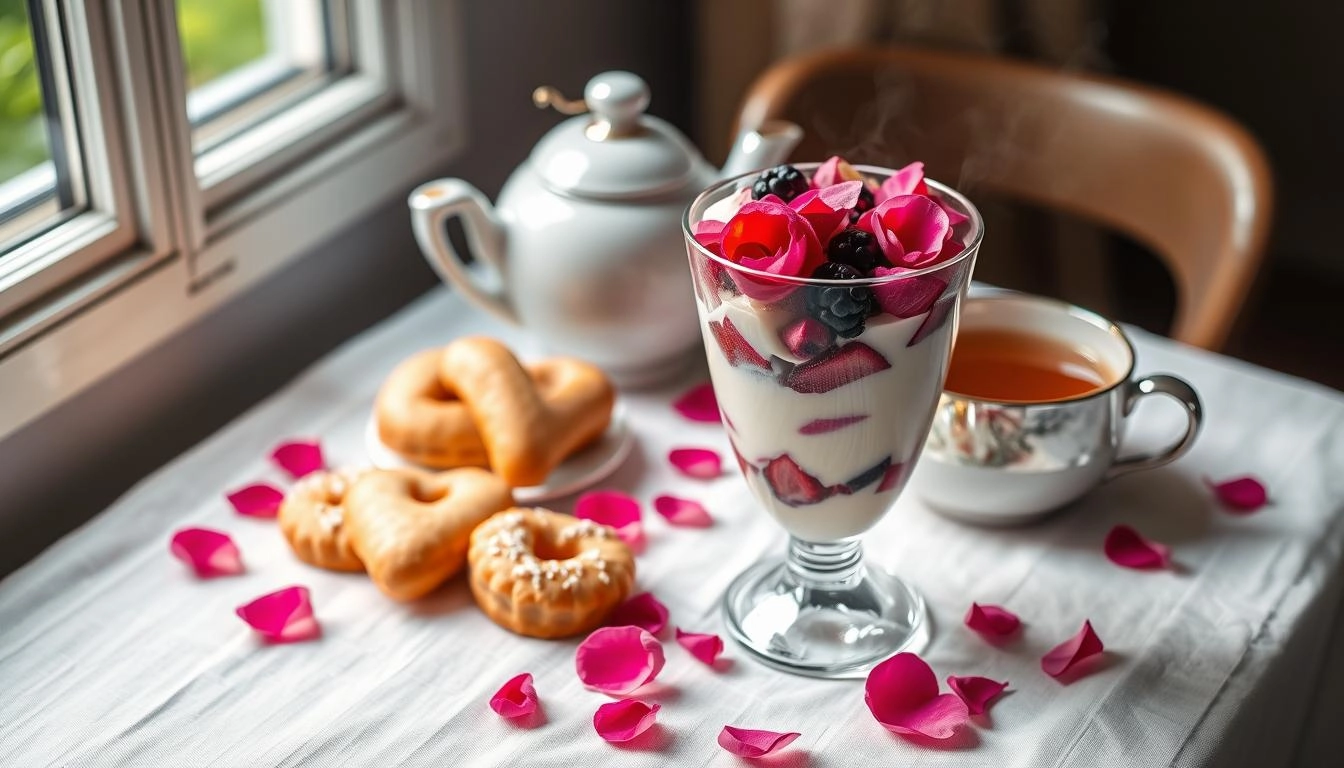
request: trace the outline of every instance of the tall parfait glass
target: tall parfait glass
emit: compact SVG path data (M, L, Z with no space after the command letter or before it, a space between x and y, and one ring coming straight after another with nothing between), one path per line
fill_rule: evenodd
M980 215L967 199L950 188L922 178L922 166L897 170L868 166L844 167L844 176L836 177L833 158L828 168L812 164L794 166L813 183L805 197L751 199L756 173L726 180L704 191L688 208L683 225L709 368L722 419L745 481L755 499L790 535L785 556L758 562L734 580L723 599L728 632L760 661L789 672L820 677L856 677L900 650L918 650L930 635L922 596L906 583L864 561L859 537L891 511L920 455L944 381L961 302L967 290L983 230ZM849 270L824 266L831 256L852 261L879 246L876 260ZM847 211L857 181L861 180L866 201ZM820 177L851 182L820 189ZM836 246L835 236L859 238Z

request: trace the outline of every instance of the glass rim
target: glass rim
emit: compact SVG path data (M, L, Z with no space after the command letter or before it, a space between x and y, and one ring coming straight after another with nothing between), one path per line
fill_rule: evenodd
M743 266L712 253L695 239L691 223L691 212L707 198L725 188L761 173L760 169L721 180L700 192L686 208L682 217L683 236L687 243L707 258L739 273L762 278L772 282L799 286L814 285L824 286L841 285L856 287L869 287L897 282L935 273L959 264L978 250L983 239L984 229L980 212L964 195L951 187L926 177L925 183L941 197L946 197L958 203L969 217L972 237L960 253L948 260L930 266L889 275L841 280L781 275ZM876 175L892 175L899 170L881 166L867 165L854 165L855 170ZM819 162L792 163L798 170L814 170L824 164Z

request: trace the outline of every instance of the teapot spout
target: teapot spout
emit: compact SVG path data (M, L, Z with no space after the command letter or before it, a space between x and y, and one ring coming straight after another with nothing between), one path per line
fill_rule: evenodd
M785 161L803 137L803 130L794 123L778 119L765 121L758 127L740 132L720 173L720 178L728 178L779 164Z

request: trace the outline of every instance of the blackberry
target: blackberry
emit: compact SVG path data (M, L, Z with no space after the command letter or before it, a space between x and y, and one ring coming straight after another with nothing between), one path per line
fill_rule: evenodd
M870 315L875 304L871 289L861 286L809 286L805 293L808 312L831 329L841 338L855 338L863 332L866 318ZM852 266L837 262L826 262L816 269L810 276L817 279L838 280L849 280L863 278L862 274Z
M829 261L850 266L862 274L867 274L876 266L886 263L873 235L854 226L850 226L833 236L826 247L826 254Z
M786 202L790 201L807 191L810 187L808 179L797 169L790 165L779 165L761 173L754 182L752 186L752 200L758 200L769 194L774 194Z
M851 224L856 223L862 214L873 208L875 203L875 199L873 193L865 183L860 192L858 201L854 208L849 212L849 220Z

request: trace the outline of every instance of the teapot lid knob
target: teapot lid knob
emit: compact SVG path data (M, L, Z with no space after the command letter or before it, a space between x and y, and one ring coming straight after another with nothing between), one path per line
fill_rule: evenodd
M598 139L632 134L638 130L639 121L650 101L650 90L644 80L632 73L624 71L608 71L593 77L585 88L584 98L589 110L596 119L594 130L589 131L590 138ZM604 134L600 136L593 136L594 132Z

